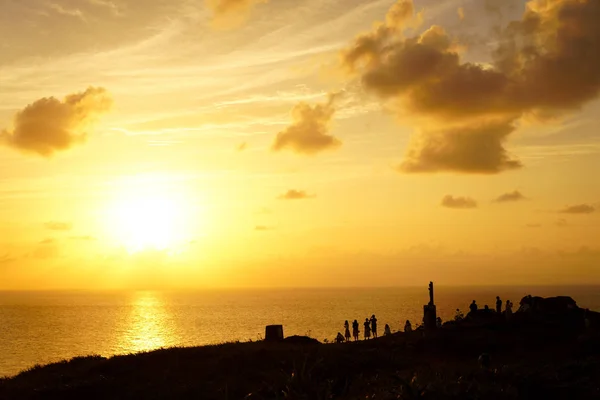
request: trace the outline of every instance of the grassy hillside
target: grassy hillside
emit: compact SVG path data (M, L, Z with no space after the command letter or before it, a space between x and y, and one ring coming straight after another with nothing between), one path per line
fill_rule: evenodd
M334 344L312 343L292 338L280 343L239 343L192 348L174 348L112 358L84 357L32 369L12 378L0 380L0 399L176 399L418 399L509 399L600 398L600 341L576 329L566 330L539 325L514 327L505 324L459 325L448 324L441 330L431 333L419 331L356 343ZM483 351L491 355L491 369L485 370L480 368L476 359Z

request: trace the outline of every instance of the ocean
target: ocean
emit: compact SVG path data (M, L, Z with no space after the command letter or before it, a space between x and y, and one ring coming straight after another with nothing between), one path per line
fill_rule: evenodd
M175 292L141 291L133 292L87 292L83 291L29 292L0 292L0 376L10 376L38 364L44 364L79 356L96 354L106 356L152 350L163 347L190 346L263 339L265 325L283 323L285 336L296 335L308 335L321 341L334 339L338 331L343 333L344 320L363 322L373 314L377 316L381 334L386 323L395 331L401 330L407 318L415 326L422 320L422 306L429 301L427 285L420 288L275 289L271 290L214 290ZM543 296L567 295L573 297L580 307L600 311L600 286L554 286L547 287L435 287L435 300L439 315L445 321L453 318L458 307L466 313L470 303L474 298L480 307L487 305L494 308L496 296L513 301L516 309L521 298L528 294Z

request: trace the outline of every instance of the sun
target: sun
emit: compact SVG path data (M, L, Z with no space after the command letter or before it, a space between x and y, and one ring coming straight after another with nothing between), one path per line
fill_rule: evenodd
M121 192L115 199L110 208L108 225L113 237L130 252L138 252L146 250L174 250L189 240L190 220L193 214L192 210L183 197L166 189L144 190L138 188Z

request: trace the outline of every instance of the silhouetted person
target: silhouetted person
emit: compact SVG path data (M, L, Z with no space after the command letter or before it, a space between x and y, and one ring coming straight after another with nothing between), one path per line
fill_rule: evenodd
M512 311L513 303L509 300L507 300L506 303L505 310L505 314L507 318L510 318L512 315Z
M369 339L371 335L371 333L370 322L368 318L366 318L364 324L364 336L365 340Z
M387 323L384 328L384 336L388 336L391 335L391 330L389 325Z
M343 343L344 341L344 337L339 331L338 333L335 340L337 344L338 343Z
M503 303L499 296L497 296L496 299L496 312L500 314L502 311L502 305Z
M371 331L373 335L374 338L377 338L377 320L374 314L373 314L370 320L371 326Z
M478 309L478 307L475 300L474 299L469 307L470 311L472 312L476 312Z
M350 333L349 324L347 320L346 320L344 324L345 332L345 339L346 341L350 341L351 336Z
M408 333L411 332L412 332L412 326L409 320L407 320L404 327L404 332Z
M358 341L359 339L359 324L357 320L355 319L352 324L353 330L353 336L355 341Z

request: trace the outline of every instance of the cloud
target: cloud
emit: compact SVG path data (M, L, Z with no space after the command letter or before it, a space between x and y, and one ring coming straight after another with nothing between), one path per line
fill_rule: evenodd
M465 62L461 58L461 45L440 26L434 25L419 35L408 36L405 29L412 21L405 14L400 22L390 16L396 14L389 11L385 21L375 25L373 30L357 37L342 54L344 67L360 80L364 88L395 108L399 116L420 126L422 138L408 149L403 172L456 171L470 173L496 173L521 167L520 161L507 157L504 142L523 117L534 114L556 116L575 111L598 96L600 87L600 26L600 3L596 0L529 0L524 16L500 29L501 35L492 63ZM396 3L411 11L410 0L400 0Z
M580 205L575 205L567 207L559 211L560 213L571 214L590 214L595 212L595 207L592 206L587 204L578 204Z
M105 89L89 87L86 91L66 96L63 101L57 99L53 97L45 98L36 101L17 113L14 118L14 128L10 130L3 130L0 134L0 142L24 152L34 153L46 157L50 157L59 151L66 150L77 144L85 142L88 130L100 115L106 112L110 109L112 102Z
M555 224L558 227L564 227L568 226L568 223L566 219L561 218L556 221Z
M123 15L123 11L121 9L117 4L112 1L108 0L87 0L88 3L94 6L102 7L106 8L111 11L112 14L116 16L121 16Z
M292 110L292 116L294 123L284 130L278 133L272 146L272 151L280 151L286 149L290 149L295 152L301 154L315 154L322 151L337 148L341 146L341 141L334 137L328 134L330 122L335 112L335 109L333 104L337 95L331 93L327 102L322 104L317 104L313 106L303 102L296 105Z
M86 20L85 16L84 15L81 10L77 9L70 9L62 6L62 5L55 3L53 3L49 5L49 7L56 12L61 15L63 15L77 18L85 22Z
M262 225L259 225L255 226L255 231L259 231L261 232L268 231L272 230L272 228L267 226Z
M413 138L406 153L405 159L399 167L401 171L414 173L419 172L429 172L452 171L466 173L493 174L501 171L520 168L522 164L517 160L512 159L502 145L505 139L514 128L507 122L487 122L479 125L444 129L432 131L425 131Z
M526 227L529 228L540 228L543 226L540 224L526 224Z
M523 194L516 190L515 191L503 194L496 198L496 199L493 201L498 203L515 202L527 199L526 198Z
M310 198L315 197L314 195L310 195L305 191L301 190L297 190L291 189L293 190L289 190L285 193L279 196L278 195L278 199L285 200L295 200L306 199Z
M39 242L39 244L45 245L46 244L52 244L56 243L56 240L52 238L49 238L45 239Z
M446 195L442 200L441 204L443 207L455 209L470 209L477 208L477 204L476 201L468 197L454 197L451 195Z
M72 229L72 224L67 222L63 222L52 221L44 223L44 227L49 230L58 231L68 231Z
M237 151L240 152L241 152L247 149L248 145L247 142L242 142L244 143L239 144L236 148Z
M245 22L249 16L252 8L258 4L268 2L268 0L206 0L207 5L213 14L213 26L217 28L230 29L238 26Z

